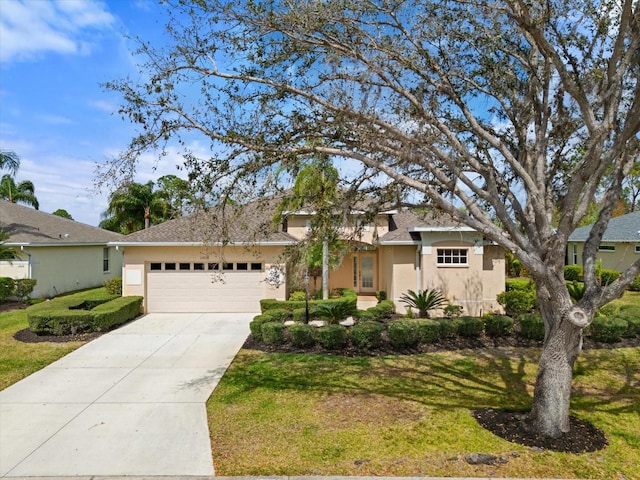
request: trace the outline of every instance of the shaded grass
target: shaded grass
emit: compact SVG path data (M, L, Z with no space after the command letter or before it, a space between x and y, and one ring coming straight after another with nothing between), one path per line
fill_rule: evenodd
M547 451L539 452L498 438L479 426L470 414L471 410L483 407L525 410L530 409L539 353L539 349L512 349L362 358L314 355L272 354L248 350L241 351L207 404L215 469L219 475L356 475L605 478L640 478L638 461L640 449L640 348L584 352L577 363L571 414L592 422L607 433L611 445L602 451L577 455ZM494 466L470 466L463 458L474 451L506 457L508 463Z

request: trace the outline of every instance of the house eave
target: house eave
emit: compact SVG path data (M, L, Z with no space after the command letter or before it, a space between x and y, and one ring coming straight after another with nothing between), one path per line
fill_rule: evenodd
M292 241L271 241L247 242L243 241L239 242L234 242L232 241L226 242L159 242L109 242L108 245L118 247L201 247L206 245L209 246L287 246L294 245L298 242Z
M476 232L477 230L467 226L452 226L448 227L409 227L407 230L412 233L429 232Z

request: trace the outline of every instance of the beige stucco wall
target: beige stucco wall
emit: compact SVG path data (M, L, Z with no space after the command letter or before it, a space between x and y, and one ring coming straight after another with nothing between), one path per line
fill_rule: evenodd
M635 253L636 246L640 247L640 243L603 243L603 245L611 245L615 246L615 252L605 251L599 251L597 257L601 262L602 268L612 270L623 271L640 258L640 253ZM584 243L580 242L572 242L568 244L568 264L573 264L582 265L583 257ZM577 260L574 255L574 245L577 253Z
M122 255L114 247L110 247L110 268L108 272L103 272L103 246L65 246L63 247L26 247L20 254L20 262L13 262L14 266L3 264L0 268L0 276L9 276L13 278L32 278L38 280L31 296L35 298L49 298L64 293L76 290L101 286L107 280L121 275L122 267ZM31 255L29 259L27 253Z
M265 273L274 265L284 269L282 254L284 247L236 247L232 246L220 247L199 247L177 246L172 247L158 246L128 246L123 248L124 252L123 279L123 295L140 295L146 297L146 273L151 262L204 262L263 262ZM277 288L271 286L265 281L263 298L271 298L284 299L286 294L285 284Z
M358 232L356 237L354 238L354 234L355 230L353 226L355 221L355 217L351 219L351 225L346 225L342 230L344 238L354 239L368 244L373 244L376 239L381 237L389 231L388 226L387 215L380 215L372 222ZM304 238L308 234L307 222L310 218L309 216L297 215L290 215L287 221L287 233L298 239Z

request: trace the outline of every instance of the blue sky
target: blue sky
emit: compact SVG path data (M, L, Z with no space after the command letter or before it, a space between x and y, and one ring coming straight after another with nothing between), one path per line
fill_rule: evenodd
M130 52L135 46L126 36L138 36L161 43L164 30L162 9L155 0L0 0L0 149L15 151L21 157L21 167L16 177L18 181L27 179L33 181L41 211L50 213L59 208L67 210L75 220L96 226L107 205L108 191L97 192L94 187L96 164L105 162L125 149L134 132L133 127L116 113L121 102L118 95L104 90L101 83L130 75L136 79L135 59ZM148 154L141 159L137 181L145 182L169 173L180 175L175 166L180 160L179 155L170 155L157 165L154 155Z

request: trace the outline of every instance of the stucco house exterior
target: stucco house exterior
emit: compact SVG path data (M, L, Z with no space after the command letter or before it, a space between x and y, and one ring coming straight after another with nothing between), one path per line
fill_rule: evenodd
M597 255L603 269L623 271L640 258L640 210L611 219L601 241ZM593 225L588 225L575 230L569 238L567 254L567 265L582 265L584 245Z
M281 225L275 227L271 221L273 210L248 206L235 216L226 213L226 232L219 213L203 212L169 221L110 243L124 253L123 278L123 295L144 295L144 307L146 312L258 312L261 298L285 299L291 287L287 272L287 249L307 236L312 211L289 212ZM338 267L330 271L330 288L353 288L361 295L372 295L381 290L402 309L399 299L409 289L415 290L431 288L440 288L452 303L463 306L465 313L475 315L500 308L496 301L496 295L504 290L505 280L504 255L501 248L485 241L478 232L454 222L444 216L429 215L422 217L410 212L389 210L365 221L362 212L355 211L346 217L343 233L348 240L349 250Z
M8 247L14 247L19 257L17 260L0 261L0 276L18 279L26 278L38 280L31 296L35 298L50 298L66 292L100 286L107 280L121 275L123 257L114 246L109 246L108 242L125 238L122 235L39 211L34 209L0 200L0 228L10 236L4 245Z

